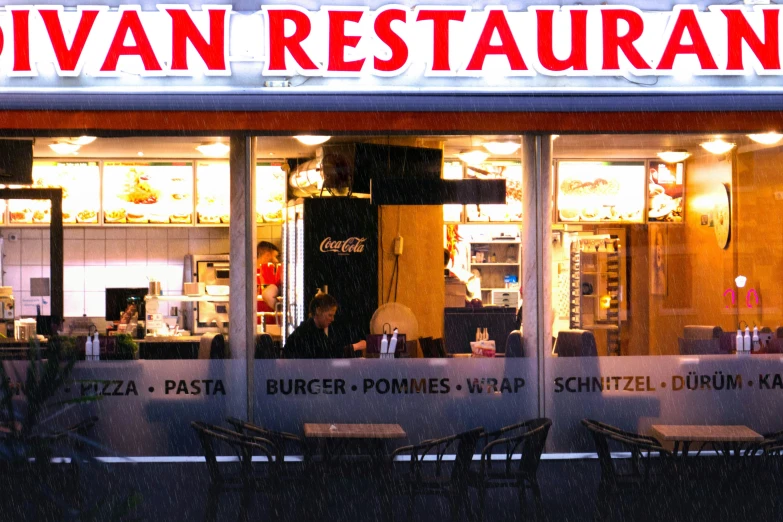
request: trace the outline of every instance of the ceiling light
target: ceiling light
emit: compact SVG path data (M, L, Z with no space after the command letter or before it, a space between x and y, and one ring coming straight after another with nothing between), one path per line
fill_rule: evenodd
M704 149L711 153L716 155L725 154L735 147L735 143L730 143L718 138L710 141L706 142L700 144Z
M457 157L462 161L469 165L473 165L483 163L489 156L489 154L483 151L479 150L472 150L468 151L463 151L457 154Z
M740 275L735 278L736 287L740 288L744 288L747 281L747 277Z
M488 150L491 154L496 155L510 155L515 153L521 146L520 142L508 141L494 141L483 143L484 148Z
M141 157L141 156L145 156L144 155L143 151L140 151L136 154Z
M50 149L59 154L75 154L80 149L80 145L70 143L66 142L61 142L59 141L49 145Z
M90 144L96 140L97 138L93 136L82 136L69 138L66 140L62 140L75 145L84 146Z
M757 134L748 134L747 136L752 140L758 143L765 145L773 145L779 142L783 138L783 134L772 132Z
M219 142L209 143L200 145L195 148L204 155L210 157L225 156L229 152L230 148L229 146L223 143Z
M304 135L294 136L294 138L302 143L302 144L310 146L319 145L329 140L332 136L326 136Z
M657 153L657 156L663 161L667 163L678 163L683 161L692 155L686 151L676 150L678 151L662 151Z

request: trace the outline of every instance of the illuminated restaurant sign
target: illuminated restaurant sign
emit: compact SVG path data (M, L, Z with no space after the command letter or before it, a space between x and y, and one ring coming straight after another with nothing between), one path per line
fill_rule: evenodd
M711 75L781 75L780 40L781 7L713 6L702 12L694 6L677 6L670 12L643 12L632 6L529 7L526 11L511 11L497 5L478 12L466 7L387 5L375 11L356 6L323 6L318 12L291 5L264 5L255 13L235 13L230 6L205 6L198 12L184 4L158 5L158 11L142 11L140 6L121 6L117 11L105 6L7 6L0 14L0 76L3 87L12 87L9 78L32 78L44 83L58 77L95 78L98 86L102 77L124 76L121 85L127 85L128 75L142 76L132 80L134 86L144 86L148 77L185 77L198 86L211 85L215 80L203 76L248 76L255 79L251 86L264 86L263 77L333 77L366 79L365 88L384 78L402 77L401 87L425 87L436 77L465 77L498 78L547 76L596 77Z

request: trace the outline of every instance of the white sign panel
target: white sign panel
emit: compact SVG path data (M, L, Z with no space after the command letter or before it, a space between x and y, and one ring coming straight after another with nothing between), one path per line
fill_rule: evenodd
M387 5L375 10L354 6L324 6L314 12L295 5L263 5L254 13L235 13L230 5L208 6L195 11L185 4L161 5L154 11L143 11L140 6L83 6L67 9L61 6L8 6L0 14L0 88L7 91L39 89L119 91L191 90L250 91L261 89L368 91L449 91L472 90L501 91L625 91L678 89L713 90L780 89L776 77L781 75L780 22L780 6L713 6L704 11L689 5L677 6L670 12L643 12L632 6L538 6L512 12L502 5L475 10L468 7Z

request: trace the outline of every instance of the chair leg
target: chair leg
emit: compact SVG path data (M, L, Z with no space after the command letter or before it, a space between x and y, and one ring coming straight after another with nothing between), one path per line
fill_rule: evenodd
M217 520L217 512L220 494L220 490L214 487L210 487L207 498L207 502L205 510L205 522L213 522Z
M533 492L534 498L534 506L535 511L534 515L536 520L540 520L543 513L543 502L541 494L540 488L535 477L531 481L531 488Z
M478 490L479 502L479 522L484 522L485 518L486 488L482 481L479 486Z

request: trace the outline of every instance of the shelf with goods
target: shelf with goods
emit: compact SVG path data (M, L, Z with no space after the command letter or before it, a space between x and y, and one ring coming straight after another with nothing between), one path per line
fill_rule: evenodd
M521 265L522 253L520 241L498 240L490 240L486 241L470 241L470 255L469 270L474 274L474 270L479 272L482 282L481 289L483 302L491 304L512 305L516 306L518 302L518 290L521 277Z
M617 241L604 241L578 240L571 243L570 262L570 309L569 318L570 328L605 332L605 339L595 339L599 343L605 341L607 355L621 355L620 339L622 296L621 290L622 284L621 257L623 253ZM606 247L599 246L603 242Z

